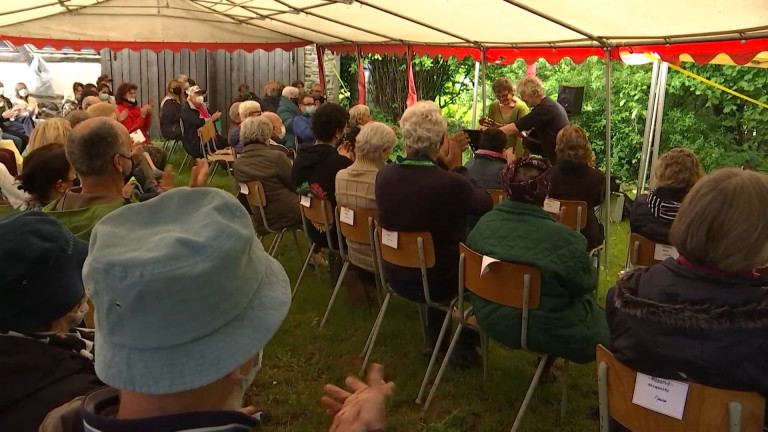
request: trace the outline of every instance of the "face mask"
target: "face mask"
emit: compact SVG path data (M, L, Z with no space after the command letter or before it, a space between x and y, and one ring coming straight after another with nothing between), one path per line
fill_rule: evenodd
M247 377L240 378L241 394L242 392L241 399L244 398L245 394L252 384L255 379L256 374L260 371L262 364L263 353L263 349L260 350L252 368Z
M282 139L284 138L286 134L286 129L284 125L283 127L282 125L280 134L277 136Z
M27 89L22 89L18 91L20 97L25 97L29 94L28 93Z
M136 99L134 98L126 98L127 101L131 103L136 103Z
M107 101L109 98L109 94L101 93L99 95L100 100L105 101Z
M179 87L175 87L171 89L171 93L178 96L179 95L181 95L182 91L183 90Z
M190 86L191 85L187 82L184 83L184 88L185 90L189 88Z
M199 96L195 97L195 103L199 104L199 105L204 103L204 97L202 96Z
M243 99L247 100L251 99L252 95L250 92L246 92L248 93L243 93L242 96Z
M0 87L0 94L4 94L4 87Z
M306 114L311 115L315 113L317 108L314 106L310 106L306 108Z

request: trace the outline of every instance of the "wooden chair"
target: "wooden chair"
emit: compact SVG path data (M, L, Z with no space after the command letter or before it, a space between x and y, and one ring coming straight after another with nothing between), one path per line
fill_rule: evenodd
M426 317L426 308L430 307L444 311L446 314L430 363L435 362L452 317L454 306L456 299L452 300L448 305L436 303L431 300L427 275L427 269L434 267L436 261L434 245L431 233L427 231L409 232L389 232L376 224L375 232L376 236L375 246L377 263L382 286L387 287L383 274L382 262L384 262L403 267L420 269L423 294L425 303L418 303L421 320L422 328ZM390 288L387 291L374 324L363 351L364 359L360 372L361 377L368 363L384 317L393 294L398 294ZM424 381L429 377L425 374ZM391 246L396 243L396 247Z
M495 206L501 204L502 201L506 199L506 196L504 191L502 190L492 189L487 190L487 191L491 197Z
M337 252L333 245L331 232L334 220L332 206L331 202L327 199L318 197L310 188L306 188L300 192L299 198L303 224L305 233L310 244L310 247L302 268L292 293L292 297L295 295L317 244L310 239L309 234L309 223L322 227L325 231L328 247L331 253ZM315 266L319 279L320 275L316 265Z
M354 208L338 205L335 211L335 224L338 237L339 251L342 257L343 265L338 279L328 304L326 311L320 324L321 329L327 320L336 297L350 264L349 258L343 247L344 238L351 241L367 245L371 248L372 256L375 256L374 243L374 226L377 216L377 209L362 209ZM378 271L374 268L377 286L379 278Z
M688 383L689 387L682 420L658 413L633 403L633 398L637 372L618 361L610 351L601 345L597 346L597 360L600 418L600 432L608 432L610 417L633 432L697 432L701 431L716 432L762 432L764 427L765 405L765 398L756 393L718 389L695 383Z
M548 197L545 206L545 210L549 212L556 220L572 229L579 231L586 227L588 209L586 202L582 201L557 200ZM549 205L555 206L557 210L553 207Z
M300 259L302 254L298 239L296 235L296 230L300 230L301 226L291 227L287 227L279 231L270 228L266 218L265 210L267 202L263 185L260 181L254 180L246 184L248 189L247 200L254 214L258 213L261 217L263 225L267 231L275 235L269 247L268 252L271 257L275 255L286 232L291 231L295 240Z
M484 380L486 376L488 353L488 337L478 324L471 307L464 311L464 303L466 291L492 302L511 308L521 309L521 349L539 355L541 359L512 427L513 432L517 430L542 374L545 365L551 356L550 354L534 352L528 348L528 329L529 311L539 307L541 292L541 276L538 268L531 266L493 260L483 268L484 257L461 243L460 248L459 275L459 295L457 305L461 319L431 390L424 408L425 413L430 405L462 329L468 327L474 328L480 332L481 336L484 366ZM562 377L561 424L564 420L566 405L567 375L569 363L566 359Z
M636 233L632 233L630 237L628 255L629 267L640 266L650 266L662 261L668 256L677 257L677 250L672 246L654 242Z

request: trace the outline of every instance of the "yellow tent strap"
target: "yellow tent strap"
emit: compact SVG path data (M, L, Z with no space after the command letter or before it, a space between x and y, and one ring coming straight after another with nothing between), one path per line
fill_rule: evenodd
M718 89L743 99L764 108L768 108L768 104L766 104L730 89L691 72L673 64L669 64L669 67L685 75L705 83ZM662 60L646 53L646 56L651 59L661 62Z

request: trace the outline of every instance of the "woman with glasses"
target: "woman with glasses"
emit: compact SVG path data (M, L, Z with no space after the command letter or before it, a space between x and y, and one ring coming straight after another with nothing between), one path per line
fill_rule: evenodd
M497 100L491 103L489 109L487 119L498 125L505 125L516 122L521 118L528 114L530 110L526 103L515 96L515 87L511 80L504 78L499 78L492 83L492 90ZM507 147L514 147L515 155L518 159L524 156L524 148L522 142L522 137L518 135L509 135L507 138Z

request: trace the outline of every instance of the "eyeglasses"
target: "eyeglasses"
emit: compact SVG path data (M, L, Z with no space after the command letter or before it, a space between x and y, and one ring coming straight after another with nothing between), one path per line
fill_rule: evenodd
M249 117L259 116L262 115L262 111L254 111L249 114Z

